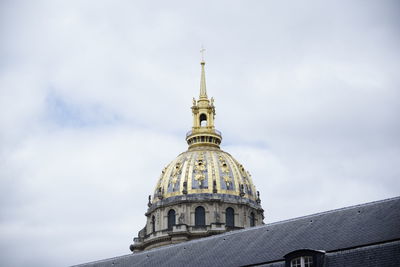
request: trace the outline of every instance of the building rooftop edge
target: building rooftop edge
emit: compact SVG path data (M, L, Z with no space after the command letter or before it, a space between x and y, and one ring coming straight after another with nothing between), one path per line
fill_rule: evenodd
M181 243L168 245L155 248L150 250L137 252L118 256L110 258L78 264L72 266L85 266L83 265L105 262L116 259L115 260L135 255L146 254L152 254L156 252L176 246L176 247L183 246L187 246L194 243L203 242L209 240L226 236L234 235L249 231L253 231L257 229L270 227L271 226L282 224L290 222L304 219L317 216L347 210L354 209L358 207L365 207L373 205L396 200L400 200L400 196L393 197L354 205L336 209L326 211L312 214L294 218L286 220L279 221L266 224L243 229L235 231L227 232L212 236L210 236Z

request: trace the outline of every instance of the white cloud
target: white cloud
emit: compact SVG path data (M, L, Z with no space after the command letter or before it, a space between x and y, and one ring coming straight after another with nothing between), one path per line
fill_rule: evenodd
M3 1L0 5L0 129L0 246L3 252L3 264L15 266L48 266L72 264L126 254L132 237L144 226L147 197L153 190L162 168L186 149L184 134L191 126L190 99L198 94L200 68L198 50L202 43L206 46L206 74L209 95L215 97L217 110L216 125L223 134L223 149L232 154L249 170L260 193L268 222L398 195L400 165L398 72L400 61L397 12L400 5L394 1L337 1L329 4L316 1L287 3L230 1L187 4L176 2L140 3L136 1L43 1L33 3L26 1Z

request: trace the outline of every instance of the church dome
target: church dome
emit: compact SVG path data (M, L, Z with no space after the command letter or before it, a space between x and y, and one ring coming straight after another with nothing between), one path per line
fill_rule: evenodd
M181 154L164 168L158 181L154 192L153 205L162 200L171 202L176 201L180 201L181 197L195 195L197 199L210 198L210 194L221 194L227 197L229 196L232 200L243 198L251 202L256 203L257 195L255 187L252 181L250 173L235 159L228 153L216 147L204 145L191 148Z
M130 248L132 252L145 250L165 245L177 243L234 230L263 224L264 214L260 202L259 194L256 190L249 173L241 164L228 153L220 149L222 138L221 133L215 129L214 123L215 113L214 99L207 96L204 67L205 62L201 61L201 70L200 94L198 100L194 99L192 105L193 125L191 130L186 134L187 150L179 155L164 168L156 184L153 196L149 195L148 208L145 214L147 218L145 227L138 234Z

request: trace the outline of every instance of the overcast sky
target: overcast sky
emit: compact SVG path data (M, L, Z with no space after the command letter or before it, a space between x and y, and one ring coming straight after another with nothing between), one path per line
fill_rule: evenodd
M260 193L267 223L400 195L400 2L395 0L325 1L204 1L158 1L104 0L82 1L1 1L0 8L0 266L63 266L128 254L132 239L144 225L147 197L152 192L163 167L186 149L185 134L190 129L192 97L199 95L201 44L206 48L206 74L208 94L216 99L216 126L223 134L222 149L230 153L249 170Z

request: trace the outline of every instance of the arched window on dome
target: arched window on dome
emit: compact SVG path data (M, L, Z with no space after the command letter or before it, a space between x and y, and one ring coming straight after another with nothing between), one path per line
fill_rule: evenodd
M229 206L226 210L225 217L225 223L227 227L233 227L235 226L234 219L234 209L230 207Z
M251 227L255 226L255 216L254 212L251 212L250 215L250 225Z
M176 222L176 213L174 209L170 209L172 210L169 210L168 215L168 230L172 230L174 224L175 226Z
M207 126L207 115L203 113L202 113L199 118L200 122L200 126L203 127Z
M154 234L155 230L155 216L153 214L151 221L152 227L152 231Z
M195 226L205 226L205 211L204 207L200 206L198 206L195 210Z

